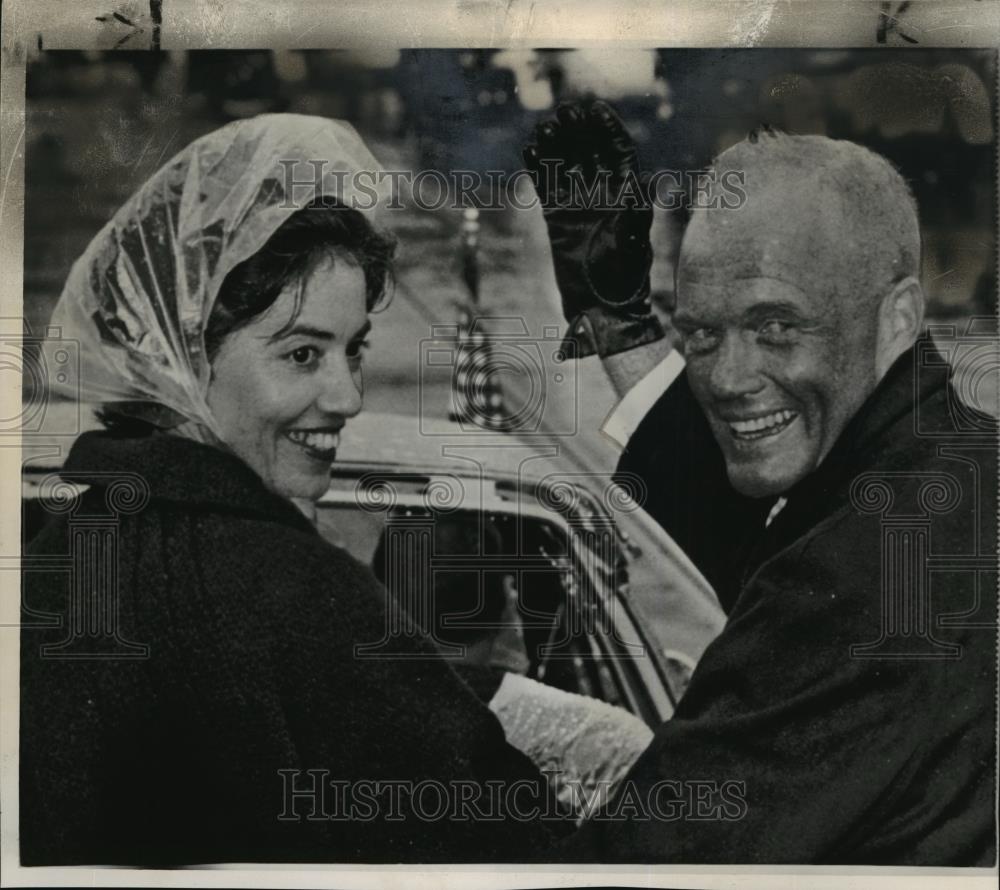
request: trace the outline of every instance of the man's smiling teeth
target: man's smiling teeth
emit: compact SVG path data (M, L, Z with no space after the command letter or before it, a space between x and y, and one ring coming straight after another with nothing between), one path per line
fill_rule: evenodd
M296 431L291 431L286 434L290 440L311 450L319 452L326 452L335 450L339 445L340 438L339 433Z
M788 410L781 410L763 416L741 421L731 421L729 425L735 436L739 438L759 438L769 435L773 435L785 428L797 415L793 412Z

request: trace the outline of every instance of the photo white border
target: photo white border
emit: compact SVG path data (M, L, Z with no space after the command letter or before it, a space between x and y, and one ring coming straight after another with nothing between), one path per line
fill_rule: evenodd
M875 39L884 4L877 0L577 0L411 0L407 3L305 0L164 0L159 45L163 50L246 48L297 49L379 47L578 47L587 46L723 48L755 47L844 48L909 45L900 32L918 41L915 47L1000 47L1000 3L993 0L915 0L881 45ZM569 872L562 866L302 866L220 866L164 871L117 868L20 868L17 851L19 656L19 510L5 510L0 521L0 877L0 886L213 886L377 888L499 888L610 886L712 888L760 887L775 890L809 888L995 888L997 869L957 869L772 867L588 866ZM25 65L33 53L43 49L110 49L105 31L94 16L121 7L112 0L3 0L0 104L0 319L18 321L22 315L23 259ZM0 495L7 504L20 500L20 447L0 440ZM20 386L0 389L0 416L10 418L20 414ZM144 28L129 49L149 49L154 37L148 16L137 23Z

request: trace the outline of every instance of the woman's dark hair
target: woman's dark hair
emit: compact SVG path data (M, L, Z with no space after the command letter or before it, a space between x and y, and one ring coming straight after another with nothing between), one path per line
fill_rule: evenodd
M376 230L360 211L348 208L329 196L321 196L288 217L255 254L235 266L224 278L207 323L205 333L206 354L211 363L225 338L269 309L288 285L302 279L319 257L331 255L334 250L344 253L363 270L366 289L366 307L370 312L386 301L393 276L392 260L396 244L395 239ZM139 435L175 425L182 420L176 413L151 403L135 402L116 402L103 405L97 412L97 417L106 428L128 435ZM293 324L301 308L297 303L289 325Z
M287 285L302 278L317 258L328 255L335 249L347 254L364 271L367 309L371 311L384 301L392 278L392 261L396 240L376 231L360 212L346 207L332 198L323 196L291 215L271 236L259 251L233 268L224 279L206 327L205 344L209 361L213 360L222 342L227 336L270 308ZM297 306L289 325L294 321L301 307Z

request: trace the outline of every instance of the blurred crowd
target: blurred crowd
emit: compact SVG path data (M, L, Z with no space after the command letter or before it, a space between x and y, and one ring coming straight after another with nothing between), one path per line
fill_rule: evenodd
M26 313L30 323L43 324L73 257L131 189L187 141L224 121L268 111L297 111L351 120L388 168L512 172L522 167L520 149L535 123L562 101L593 94L610 100L628 123L647 169L703 169L717 153L762 123L796 133L816 133L859 141L894 161L912 186L920 206L925 243L924 278L933 317L949 318L995 312L995 55L986 50L424 50L342 51L42 52L29 66L27 85ZM672 241L677 227L666 226Z

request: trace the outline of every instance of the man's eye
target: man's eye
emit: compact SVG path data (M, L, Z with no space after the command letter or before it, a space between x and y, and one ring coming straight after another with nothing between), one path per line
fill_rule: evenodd
M776 320L769 320L760 326L758 330L758 334L765 342L778 343L788 342L794 332L794 326L787 322Z
M361 359L363 356L363 352L371 345L367 339L363 339L350 343L346 351L348 358L353 359Z
M309 346L303 346L295 349L288 353L287 358L295 365L299 367L309 367L315 364L319 356L319 352L315 347Z
M710 351L715 347L718 341L718 334L716 330L705 328L699 328L688 332L684 335L683 339L685 351L696 354Z

